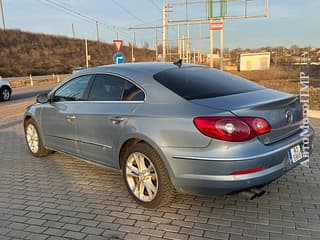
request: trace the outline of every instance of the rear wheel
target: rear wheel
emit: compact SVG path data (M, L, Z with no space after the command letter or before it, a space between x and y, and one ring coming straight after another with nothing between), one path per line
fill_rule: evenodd
M0 100L3 101L9 101L11 97L11 92L10 88L6 87L2 87L0 90Z
M175 195L175 190L171 182L166 168L159 155L150 145L143 143L139 143L132 146L127 149L124 155L122 167L126 185L132 197L142 206L148 208L156 208L164 205L170 202Z
M52 151L45 148L44 146L38 130L35 123L32 119L28 119L27 121L26 119L24 126L25 136L27 144L29 150L33 155L37 157L41 157L49 155Z

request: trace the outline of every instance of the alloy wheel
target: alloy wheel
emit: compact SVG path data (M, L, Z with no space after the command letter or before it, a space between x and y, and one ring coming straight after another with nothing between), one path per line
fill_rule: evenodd
M10 99L10 91L8 89L4 89L2 93L3 97L3 101L4 100L6 101Z
M158 176L156 170L154 166L147 156L139 152L135 152L130 154L126 163L126 179L129 187L133 194L140 200L145 202L149 202L153 200L156 196L158 191Z
M26 133L27 143L32 153L37 153L39 149L39 137L36 129L34 125L30 124L27 126Z

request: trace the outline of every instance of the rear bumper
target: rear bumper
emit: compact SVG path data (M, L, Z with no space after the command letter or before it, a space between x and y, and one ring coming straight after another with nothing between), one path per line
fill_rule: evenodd
M190 155L183 155L182 149L169 150L167 148L165 154L169 163L171 171L171 179L177 190L184 193L188 193L200 195L221 195L250 188L267 184L278 178L304 161L309 157L304 157L300 160L294 163L290 163L288 152L290 148L299 144L302 148L304 138L309 137L309 145L308 154L311 156L313 144L313 129L311 128L303 134L297 134L280 142L276 143L271 146L264 146L265 152L260 152L254 155L231 157L212 157L215 155L210 155L210 157L205 157L202 153L201 157L196 157L197 151ZM238 175L229 175L234 171L241 170L254 169L262 166L263 170L258 172ZM194 149L190 151L196 151Z

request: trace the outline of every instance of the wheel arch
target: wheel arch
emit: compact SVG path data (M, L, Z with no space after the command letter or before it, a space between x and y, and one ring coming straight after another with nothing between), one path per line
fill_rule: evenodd
M7 89L9 90L10 94L12 94L12 88L10 86L6 85L2 85L0 88L0 90Z
M117 152L118 165L119 169L122 169L122 166L123 156L127 148L141 142L143 142L149 145L158 153L164 164L167 169L167 170L171 178L173 173L173 172L167 159L162 151L155 142L148 138L148 137L140 135L133 135L135 136L130 136L130 137L123 141Z
M41 128L40 127L38 123L35 119L32 113L28 112L30 113L26 113L24 117L23 124L24 128L26 123L26 122L31 119L34 123L38 131L38 135L39 134L41 139L43 142L44 146L46 146L46 142L44 136L43 138L43 133Z
M23 123L25 124L27 120L32 119L31 115L28 115L24 116L24 122Z

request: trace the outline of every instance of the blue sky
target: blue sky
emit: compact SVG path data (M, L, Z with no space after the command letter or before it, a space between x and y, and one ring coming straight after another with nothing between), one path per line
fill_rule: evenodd
M76 37L83 38L96 39L96 27L94 21L86 20L78 16L72 16L49 2L54 2L97 20L102 23L99 27L101 39L109 43L116 38L116 31L120 38L127 42L132 40L133 32L126 31L128 27L148 26L161 25L162 14L161 12L162 0L90 0L42 0L3 0L7 28L60 35L72 36L71 24L74 23ZM269 16L265 18L232 20L225 20L225 47L232 49L237 47L246 48L255 48L265 46L285 46L289 47L293 45L320 47L320 0L269 0ZM148 41L151 48L155 43L155 30L137 30L136 35L138 45ZM199 33L199 26L191 26L191 36L195 39L192 43L192 49L200 48ZM205 7L190 6L188 13L190 17L206 16ZM252 3L248 9L250 13L262 13L262 7L264 0L255 0L256 4ZM185 10L174 6L168 17L172 20L185 15ZM203 38L209 36L208 25L202 25L201 30ZM177 29L172 27L169 31L169 39L173 40L177 35ZM230 7L229 13L234 12L244 11L242 5ZM204 50L208 48L208 40L202 40L201 46ZM215 46L218 47L219 32L215 30ZM156 32L160 41L161 29ZM186 0L174 0L174 2L183 2Z

